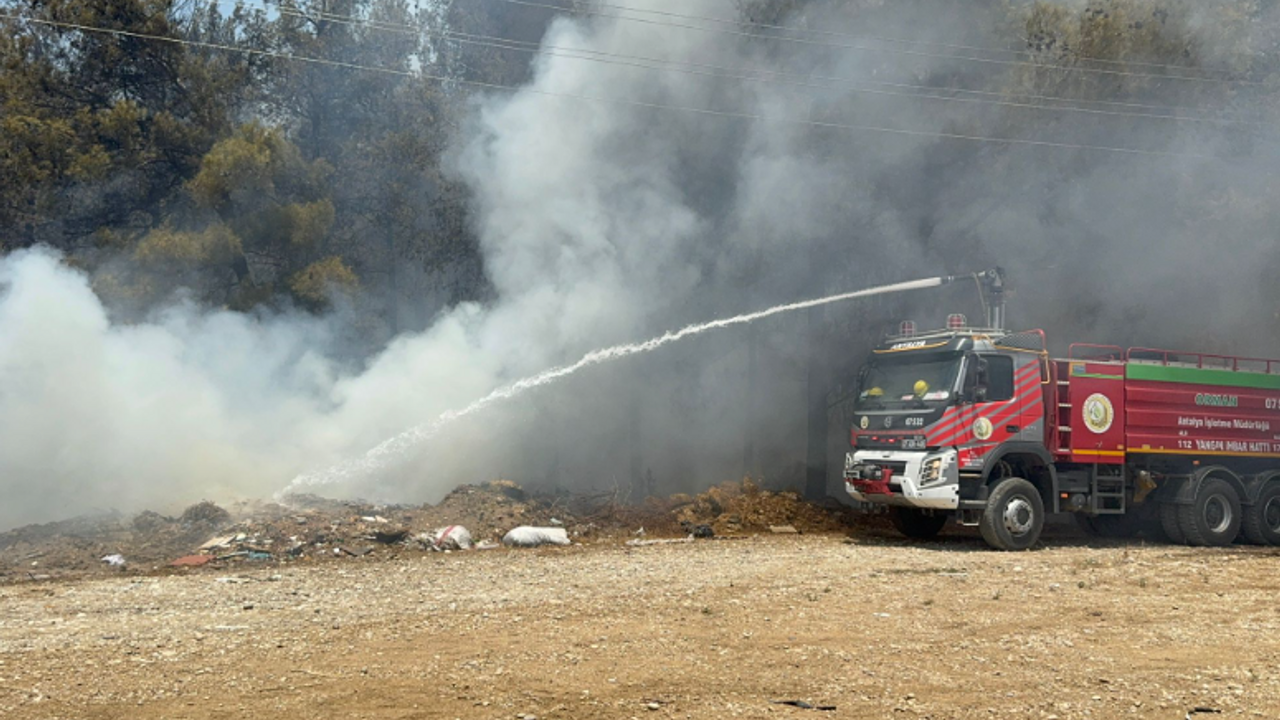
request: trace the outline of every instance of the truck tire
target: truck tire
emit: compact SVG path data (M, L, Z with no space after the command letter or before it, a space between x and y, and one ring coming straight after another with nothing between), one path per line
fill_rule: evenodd
M1183 545L1187 544L1186 538L1182 531L1178 521L1178 506L1173 503L1161 503L1160 508L1160 515L1161 527L1166 537L1170 542Z
M1260 545L1280 545L1280 482L1269 482L1264 486L1255 503L1244 512L1241 531L1250 542Z
M984 539L991 547L1001 550L1026 550L1033 546L1041 534L1045 518L1043 503L1038 490L1029 482L1020 478L1004 478L991 491L979 522L979 528Z
M921 510L913 508L890 507L890 518L895 528L904 535L911 538L926 539L935 537L941 530L949 517L945 513Z
M1210 477L1202 481L1191 504L1177 506L1178 524L1188 544L1195 546L1223 546L1231 544L1238 536L1242 520L1241 504L1238 494L1230 484L1223 480Z

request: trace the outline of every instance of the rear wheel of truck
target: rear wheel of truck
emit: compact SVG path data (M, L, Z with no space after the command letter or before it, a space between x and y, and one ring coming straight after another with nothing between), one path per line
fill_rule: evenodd
M1043 502L1037 489L1029 482L1020 478L1006 478L998 482L991 491L979 522L979 527L984 540L994 548L1002 550L1024 550L1033 546L1042 532L1045 517Z
M941 531L947 520L947 514L940 512L921 510L913 508L890 507L890 518L895 528L904 535L911 538L924 539L933 538Z
M1245 510L1242 525L1242 533L1252 543L1262 545L1280 545L1280 483L1270 481L1262 490L1254 504Z
M1167 539L1171 542L1179 544L1186 544L1187 541L1179 525L1178 516L1178 505L1171 503L1162 503L1160 506L1160 515L1161 527Z
M1223 546L1231 544L1239 534L1242 518L1240 499L1234 488L1224 480L1208 477L1200 485L1193 502L1188 505L1177 505L1178 524L1188 544L1198 546Z

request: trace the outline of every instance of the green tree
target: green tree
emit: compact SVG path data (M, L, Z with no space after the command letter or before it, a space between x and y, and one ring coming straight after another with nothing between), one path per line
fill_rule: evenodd
M0 168L7 180L0 191L0 226L8 243L21 246L40 241L71 250L92 247L105 239L136 238L152 227L217 136L227 128L221 82L199 82L210 74L178 44L8 19L0 21ZM25 17L178 39L183 35L172 0L34 0L22 6Z
M207 229L183 234L191 251L169 255L174 259L231 269L231 285L223 290L231 307L248 307L272 295L277 289L305 287L307 291L294 293L310 306L323 305L316 272L312 274L313 281L299 285L287 279L328 256L328 234L334 222L335 209L329 194L330 165L323 160L308 161L280 130L252 123L240 127L232 136L215 144L201 161L200 168L187 187L198 211L193 219ZM227 252L201 252L211 231ZM343 286L354 287L354 274L346 268L351 277L331 273ZM150 246L145 241L138 249L140 261Z

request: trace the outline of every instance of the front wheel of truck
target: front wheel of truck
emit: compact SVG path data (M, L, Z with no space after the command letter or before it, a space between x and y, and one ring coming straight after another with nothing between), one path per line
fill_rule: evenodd
M1036 543L1042 531L1045 518L1044 506L1038 490L1029 481L1019 478L1006 478L999 481L991 491L979 522L979 528L984 539L991 547L1001 550L1027 550Z
M944 512L921 510L913 508L890 507L890 518L895 528L902 534L910 538L923 539L933 538L941 531L947 520L947 516Z

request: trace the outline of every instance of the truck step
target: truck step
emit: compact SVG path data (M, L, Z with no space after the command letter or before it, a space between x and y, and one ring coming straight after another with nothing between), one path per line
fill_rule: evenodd
M1125 482L1123 477L1111 476L1102 476L1094 474L1091 480L1090 511L1095 514L1123 514L1126 509L1126 501Z

